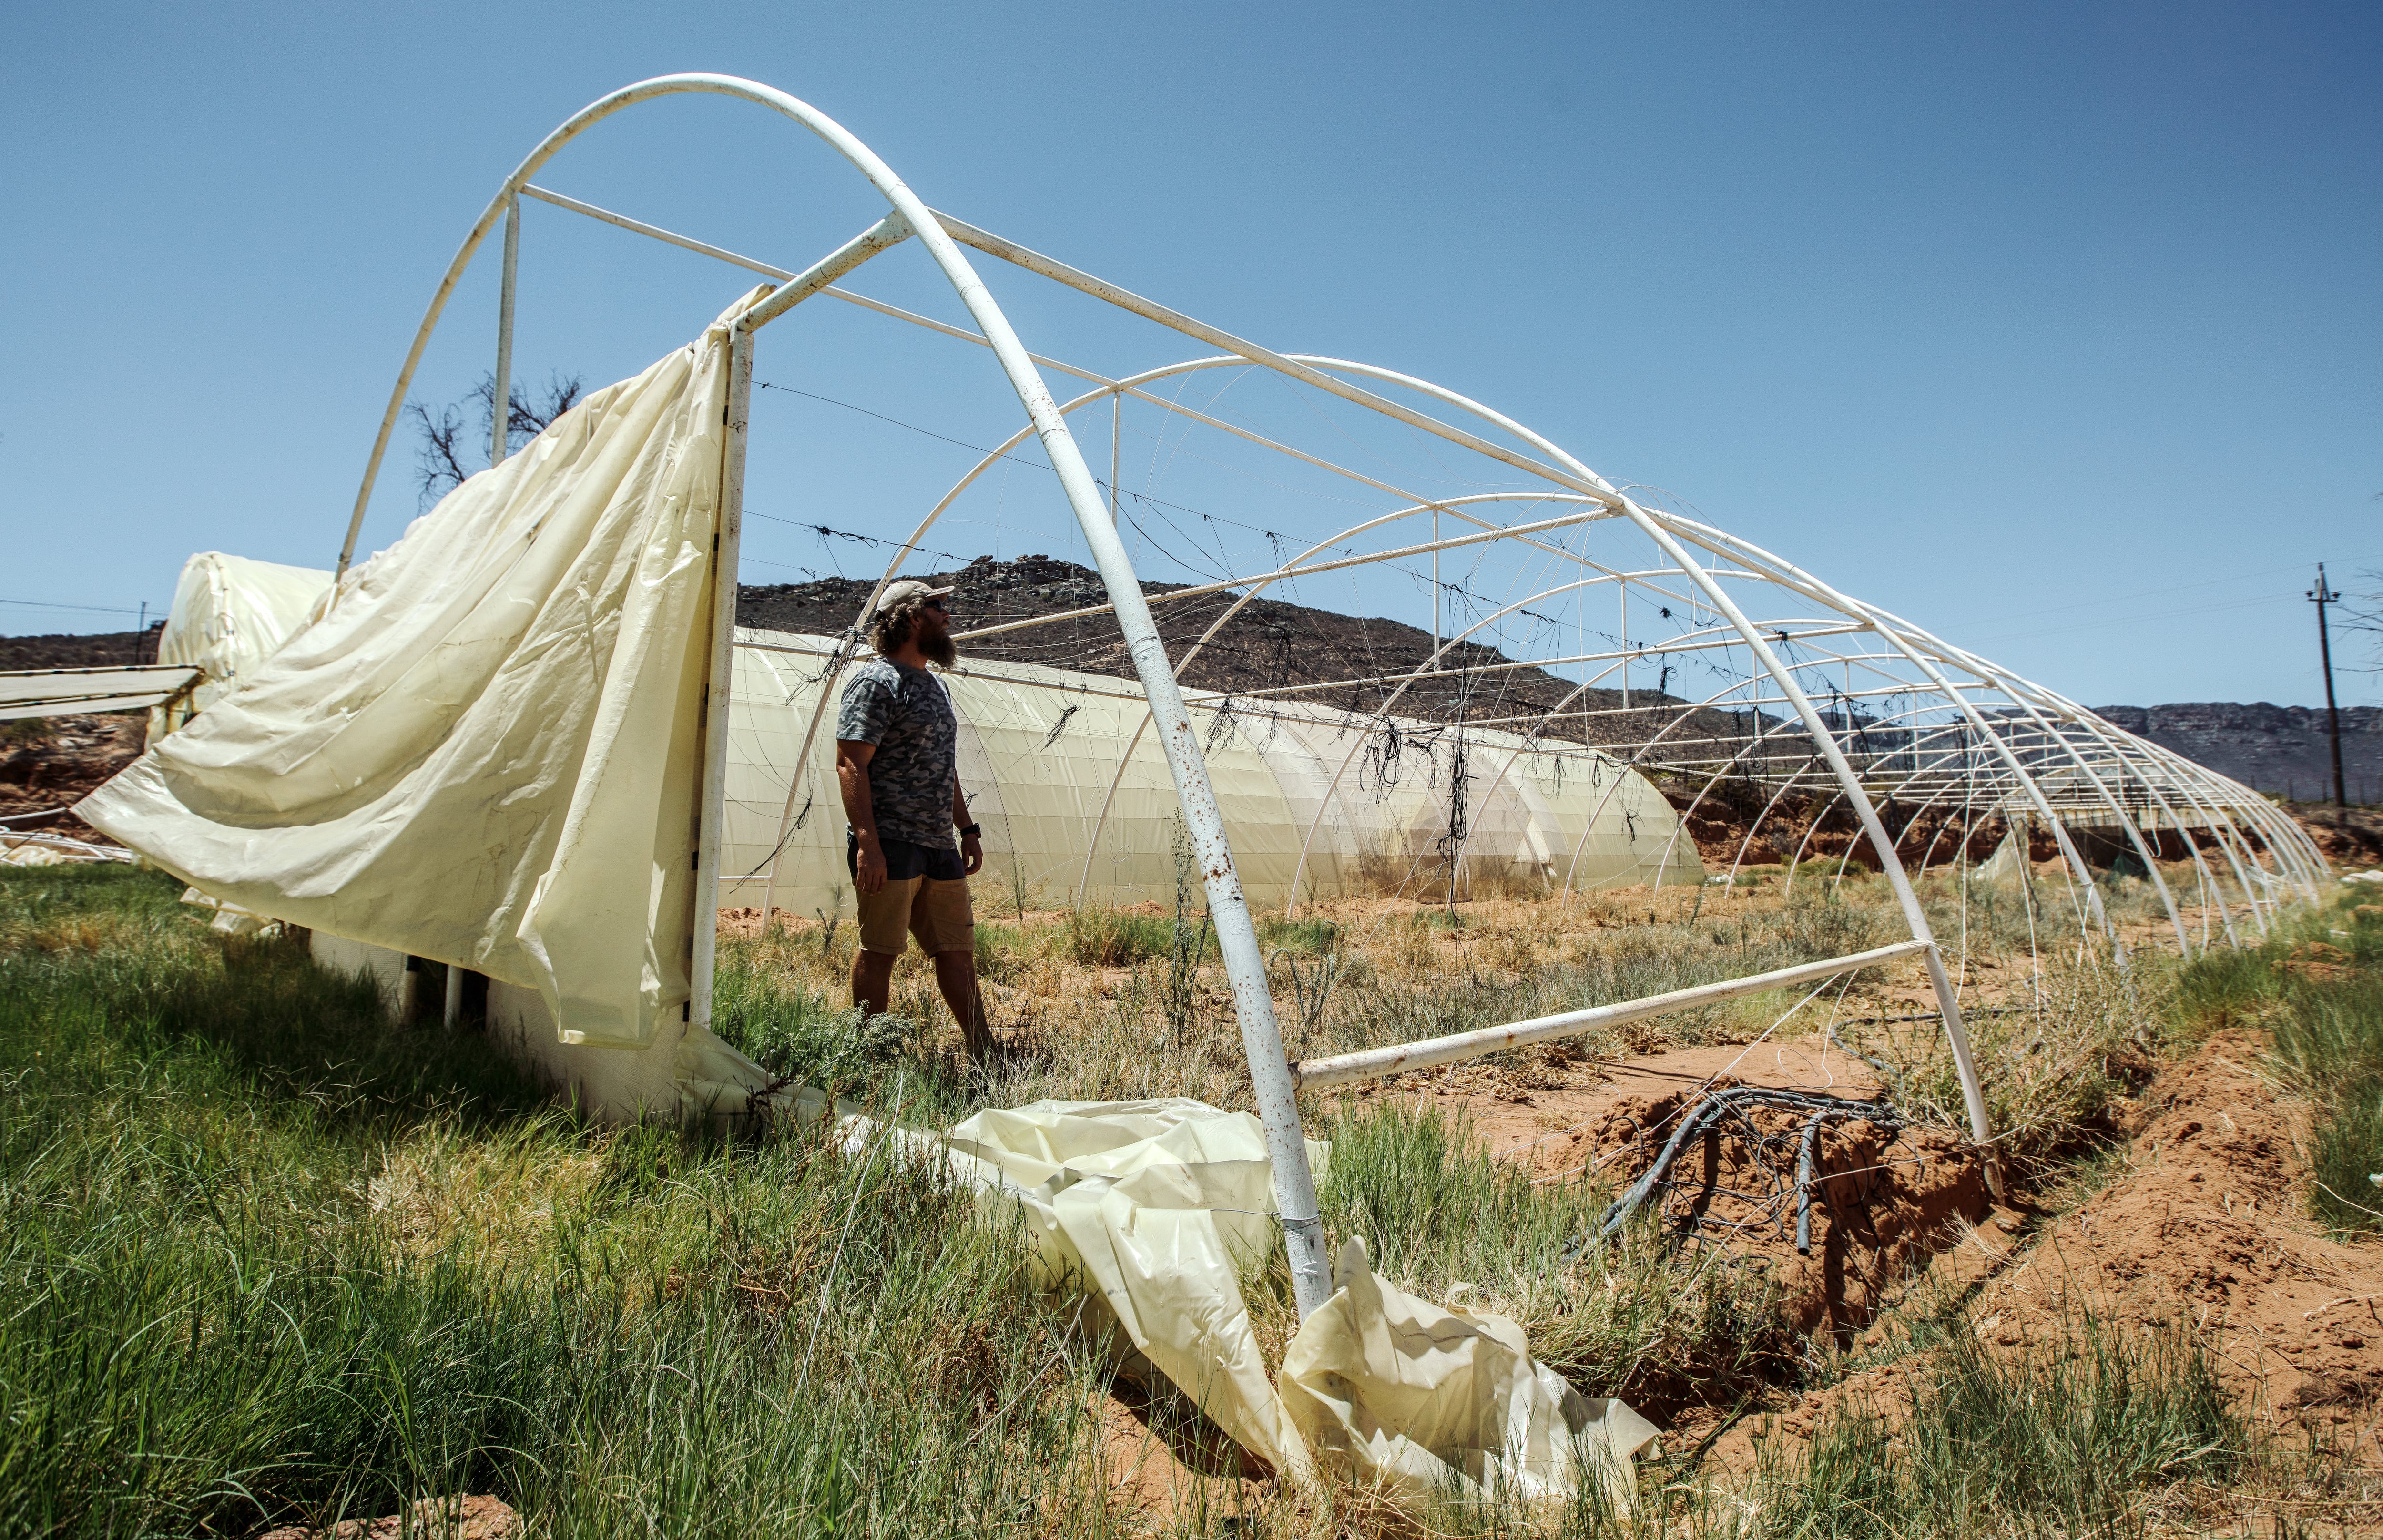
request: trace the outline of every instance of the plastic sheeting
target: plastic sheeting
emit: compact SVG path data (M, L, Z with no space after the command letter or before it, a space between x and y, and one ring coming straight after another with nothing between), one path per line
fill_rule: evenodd
M2024 826L2014 828L1988 858L1974 869L1972 880L1979 882L2025 881L2032 873L2028 855L2029 838Z
M78 806L81 817L217 899L331 934L463 967L541 992L563 1042L642 1047L687 998L700 694L708 663L711 548L722 466L729 315L693 344L584 401L503 465L474 476L343 582L327 611L244 676L238 687Z
M1444 868L1452 777L1461 745L1466 774L1466 832L1461 857L1467 884L1519 881L1534 888L1700 882L1698 854L1663 795L1643 777L1597 749L1482 728L1455 733L1426 722L1364 717L1294 702L1242 702L1192 707L1243 890L1256 904L1284 904L1306 850L1302 899L1421 885ZM986 835L987 870L976 880L981 908L1018 899L1033 908L1085 901L1105 906L1174 900L1176 793L1156 734L1136 732L1148 714L1135 681L1025 664L964 659L959 671L942 673L959 721L958 774ZM788 790L835 639L740 628L734 669L722 906L760 906L773 853L778 853L777 906L801 916L849 904L842 812L833 776L833 720L821 723L789 807Z
M332 572L268 562L211 551L191 555L178 579L173 602L160 636L157 662L195 666L204 677L186 701L152 714L151 737L162 737L198 711L228 695L303 625L333 584Z
M1269 1380L1241 1290L1241 1280L1263 1267L1278 1239L1263 1129L1254 1115L1170 1099L1115 1103L1053 1102L980 1113L936 1137L903 1129L889 1136L974 1184L992 1215L1023 1218L1041 1287L1087 1297L1144 1357L1230 1436L1294 1481L1309 1479L1320 1462L1392 1489L1423 1492L1467 1483L1497 1485L1528 1498L1569 1496L1584 1470L1603 1474L1611 1499L1627 1506L1631 1459L1657 1432L1621 1402L1587 1399L1530 1357L1523 1331L1502 1316L1437 1308L1376 1279L1357 1241L1344 1245L1335 1268L1335 1296L1300 1326L1286 1350L1281 1390ZM845 1122L848 1148L857 1149L880 1127L857 1116ZM1328 1183L1328 1146L1309 1140L1311 1163Z
M1475 1487L1496 1485L1526 1498L1570 1497L1585 1472L1599 1480L1611 1507L1626 1510L1633 1494L1632 1460L1660 1432L1620 1399L1586 1398L1531 1356L1522 1329L1509 1318L1454 1306L1444 1309L1399 1290L1373 1275L1362 1239L1352 1237L1334 1260L1332 1298L1303 1324L1286 1350L1281 1397L1315 1458L1330 1458L1398 1488L1423 1494L1446 1488L1452 1472Z

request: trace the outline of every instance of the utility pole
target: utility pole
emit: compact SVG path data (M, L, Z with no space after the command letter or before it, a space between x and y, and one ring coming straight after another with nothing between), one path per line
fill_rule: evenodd
M2337 827L2346 826L2346 800L2338 710L2330 657L2326 606L2340 601L2340 592L2329 589L2323 564L2318 563L2316 585L2305 596L2316 605L2321 659L2325 683Z

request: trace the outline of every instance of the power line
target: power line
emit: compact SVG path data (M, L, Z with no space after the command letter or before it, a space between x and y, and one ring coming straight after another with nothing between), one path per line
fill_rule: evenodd
M837 529L822 524L746 510L747 515L812 532L824 539L833 537L895 549L905 548L905 543ZM917 553L935 557L967 565L973 559L945 551L920 547L908 547Z
M117 607L92 606L44 601L31 601L0 598L0 604L5 604L75 611L143 615L146 611Z
M1035 469L1048 469L1048 465L1020 459L1014 455L994 451L873 411L850 402L767 382L755 382L759 388L775 390L841 407L944 442L969 450L981 455L993 456Z

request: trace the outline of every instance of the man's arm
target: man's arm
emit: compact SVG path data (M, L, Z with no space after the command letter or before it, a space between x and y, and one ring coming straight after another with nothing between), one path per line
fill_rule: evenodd
M964 862L964 875L974 876L983 866L983 853L981 836L964 833L959 844ZM966 831L972 823L964 792L956 774L953 780L953 820L956 828Z
M884 887L887 878L887 866L874 824L868 768L878 745L859 739L837 739L836 769L840 793L847 821L857 836L856 885L860 894L874 894Z

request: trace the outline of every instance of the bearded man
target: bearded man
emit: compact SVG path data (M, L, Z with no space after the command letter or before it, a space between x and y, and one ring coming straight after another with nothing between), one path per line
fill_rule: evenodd
M956 772L957 721L948 695L926 664L950 668L957 660L946 601L953 590L906 579L887 585L871 618L870 639L877 656L855 667L842 693L836 730L838 783L848 822L847 858L858 906L860 946L852 972L853 999L864 1016L887 1012L892 969L912 937L933 960L939 991L958 1023L971 1058L993 1047L976 979L972 910L967 880L983 866L981 831L972 819Z

